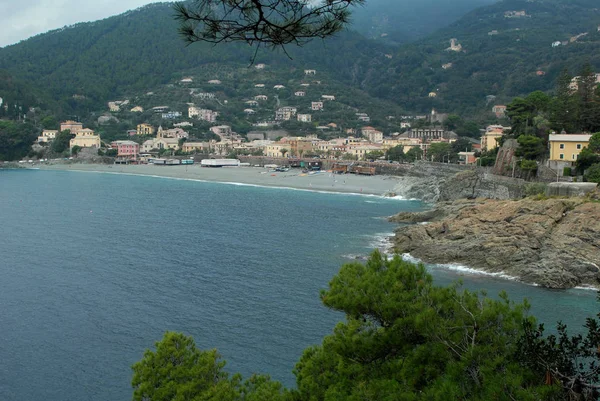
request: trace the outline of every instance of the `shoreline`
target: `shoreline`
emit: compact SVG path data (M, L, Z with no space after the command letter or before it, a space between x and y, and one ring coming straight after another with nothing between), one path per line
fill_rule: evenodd
M324 171L312 174L304 174L298 171L291 170L287 172L271 172L264 168L252 167L238 167L208 168L197 165L185 166L122 165L82 164L53 164L49 165L39 165L29 169L52 171L66 171L100 173L142 176L201 182L210 182L231 185L261 187L325 193L365 196L384 197L400 200L416 200L394 195L397 187L402 183L399 177L383 176L370 176L338 175Z

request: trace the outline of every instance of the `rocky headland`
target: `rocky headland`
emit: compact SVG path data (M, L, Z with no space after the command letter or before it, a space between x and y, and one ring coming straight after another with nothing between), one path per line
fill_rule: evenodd
M584 197L570 198L528 198L517 200L468 199L440 202L430 210L412 213L401 213L392 217L391 221L401 223L394 238L394 249L399 253L408 253L428 263L457 263L488 272L503 273L525 282L551 288L570 288L578 286L600 287L600 193L597 191Z

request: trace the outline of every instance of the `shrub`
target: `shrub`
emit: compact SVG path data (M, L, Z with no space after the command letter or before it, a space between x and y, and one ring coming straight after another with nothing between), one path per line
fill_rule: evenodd
M533 197L541 195L545 195L547 186L545 183L527 183L525 187L525 192L526 196L531 197Z
M572 171L571 167L564 167L563 172L563 176L566 176L567 177L572 175Z
M600 183L600 163L595 163L597 164L594 164L586 170L586 172L584 176L585 180L589 182Z

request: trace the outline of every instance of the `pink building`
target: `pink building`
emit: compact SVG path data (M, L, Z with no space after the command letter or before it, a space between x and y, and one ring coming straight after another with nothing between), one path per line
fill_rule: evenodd
M124 157L137 158L139 153L139 149L140 145L133 141L115 141L111 143L111 148L117 149L119 157Z

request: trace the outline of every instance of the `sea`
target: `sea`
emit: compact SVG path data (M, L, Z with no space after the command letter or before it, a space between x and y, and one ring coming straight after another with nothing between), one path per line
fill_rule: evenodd
M428 206L418 201L349 194L327 193L159 178L85 172L0 169L0 401L131 400L131 367L168 329L191 335L201 349L216 348L227 362L226 369L247 376L262 372L292 388L296 384L292 371L305 348L319 343L344 316L321 305L319 295L342 265L367 255L375 248L385 249L396 226L385 218L401 211L419 211ZM597 312L596 291L583 289L547 290L498 276L480 274L462 265L428 266L437 284L444 285L461 279L465 288L485 292L493 297L505 290L514 301L530 300L533 314L550 327L560 319L576 329Z

